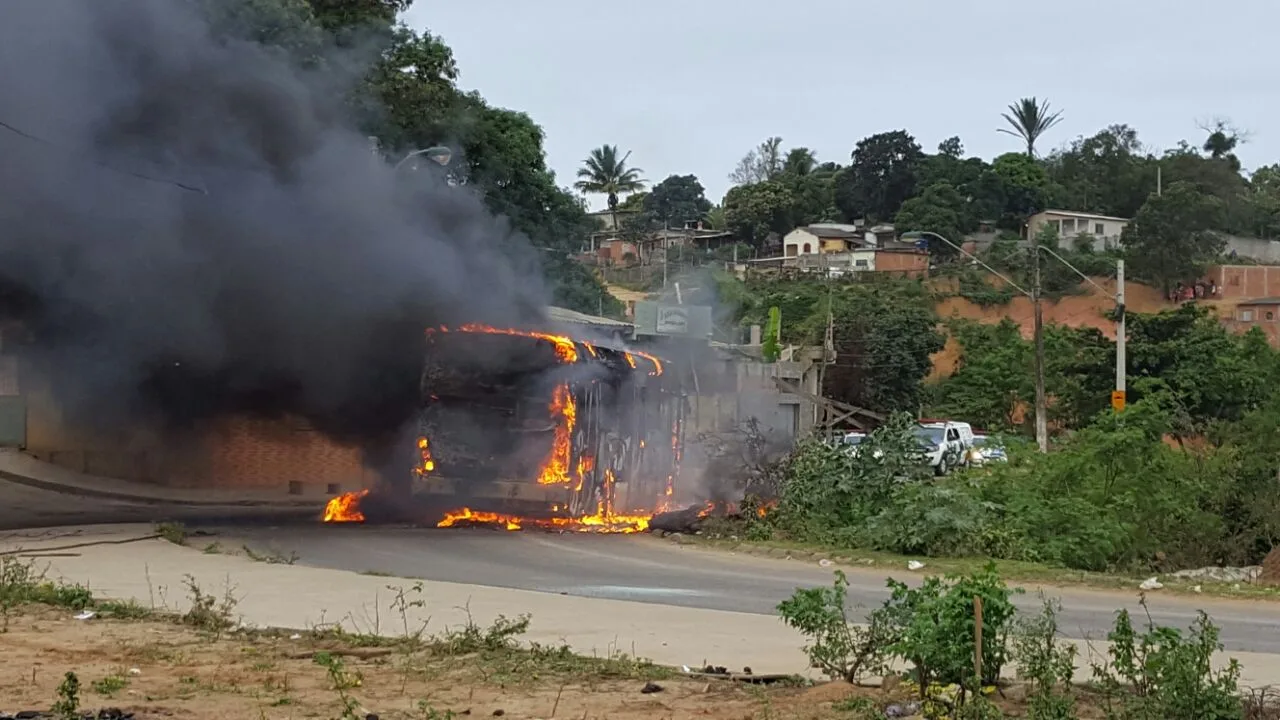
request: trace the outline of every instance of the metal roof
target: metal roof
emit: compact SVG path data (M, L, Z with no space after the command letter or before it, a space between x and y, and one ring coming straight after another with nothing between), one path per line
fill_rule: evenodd
M590 315L565 308L551 306L547 308L549 318L555 322L618 328L629 328L633 327L631 323L603 317Z

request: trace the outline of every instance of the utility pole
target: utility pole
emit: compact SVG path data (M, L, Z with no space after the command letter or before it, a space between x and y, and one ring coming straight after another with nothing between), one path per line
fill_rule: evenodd
M1031 235L1031 248L1033 256L1034 272L1032 296L1034 320L1035 424L1035 434L1039 451L1045 454L1048 450L1047 417L1047 405L1045 389L1045 357L1043 333L1041 271L1041 260L1038 233Z
M1125 275L1123 259L1117 259L1117 268L1116 313L1117 317L1116 342L1115 390L1112 396L1112 407L1115 412L1119 412L1124 409L1126 402L1126 372L1127 368L1126 347L1126 338Z

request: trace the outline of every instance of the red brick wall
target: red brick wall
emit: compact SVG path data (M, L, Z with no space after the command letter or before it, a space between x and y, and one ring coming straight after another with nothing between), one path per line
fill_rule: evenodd
M875 258L875 272L885 272L898 273L908 277L923 277L928 274L929 258L928 253L906 251L902 252L888 251L877 251Z
M1280 267L1268 266L1217 266L1210 268L1207 274L1220 288L1219 297L1225 299L1255 299L1280 296Z
M209 484L214 487L230 487L288 492L290 482L302 483L303 494L324 493L331 484L344 492L366 486L366 473L359 448L337 445L315 431L306 429L296 422L235 419L224 423L205 437L209 467Z

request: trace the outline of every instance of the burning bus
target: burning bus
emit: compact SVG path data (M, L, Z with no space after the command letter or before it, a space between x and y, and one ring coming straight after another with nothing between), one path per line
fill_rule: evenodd
M644 530L651 514L671 508L680 470L687 400L675 375L654 355L536 331L469 325L427 329L422 374L416 465L408 472L414 497L436 507L453 505L437 525L489 524L514 530L535 527L584 531L629 532ZM364 493L335 497L326 512L326 521L363 520L359 505Z

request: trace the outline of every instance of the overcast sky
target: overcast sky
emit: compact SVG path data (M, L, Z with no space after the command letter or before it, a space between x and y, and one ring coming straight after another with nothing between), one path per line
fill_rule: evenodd
M1280 27L1280 0L1082 0L1046 2L1018 0L662 0L617 3L601 0L418 0L406 19L413 27L441 35L457 56L463 88L477 90L493 104L527 112L545 129L548 160L562 186L571 183L583 157L603 143L617 144L652 183L672 174L697 174L715 203L730 186L727 176L745 152L768 136L780 135L786 146L810 146L822 160L846 162L856 141L870 134L904 127L931 153L944 138L959 134L968 153L989 157L1019 148L1018 140L996 132L1005 106L1023 96L1047 97L1065 119L1040 142L1044 151L1113 123L1131 124L1147 144L1164 147L1183 139L1203 141L1198 123L1221 116L1250 132L1250 141L1238 152L1247 169L1280 161L1279 53L1274 50L1276 28Z

